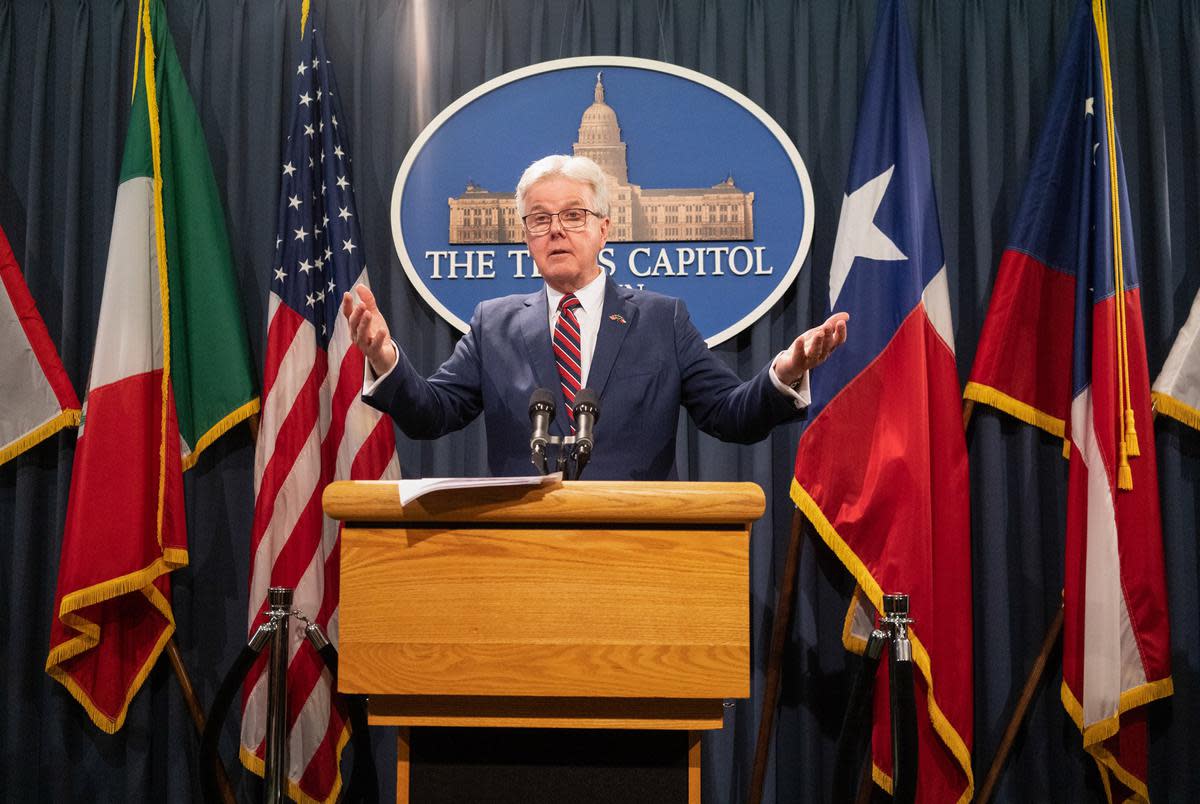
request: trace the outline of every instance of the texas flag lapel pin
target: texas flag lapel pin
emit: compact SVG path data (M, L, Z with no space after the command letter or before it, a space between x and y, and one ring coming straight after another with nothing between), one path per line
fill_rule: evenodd
M626 320L621 314L615 313L609 316L610 320L617 322L621 324L627 324Z

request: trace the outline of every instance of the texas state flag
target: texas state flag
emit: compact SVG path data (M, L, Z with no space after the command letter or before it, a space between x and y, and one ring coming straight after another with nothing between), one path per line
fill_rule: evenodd
M910 597L919 735L917 793L921 802L966 801L972 796L972 612L968 473L947 281L926 131L910 35L904 9L898 0L882 0L858 117L857 129L830 271L829 310L851 313L849 338L832 359L811 374L814 404L797 453L792 498L858 581L861 592L847 620L847 647L858 645L852 626L863 597L879 611L883 594L904 593ZM872 759L874 781L891 792L893 772L889 731L885 661L876 688Z
M1147 800L1147 735L1143 704L1172 693L1161 526L1148 371L1131 222L1121 154L1112 114L1112 86L1103 3L1079 3L1010 239L1001 261L966 397L996 407L1064 439L1064 453L1070 458L1064 559L1063 704L1082 733L1083 747L1096 759L1110 798Z

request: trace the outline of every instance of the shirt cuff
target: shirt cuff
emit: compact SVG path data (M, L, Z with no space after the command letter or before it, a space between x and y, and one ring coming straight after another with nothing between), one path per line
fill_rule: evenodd
M782 393L792 398L797 409L808 407L811 403L810 385L809 381L810 373L806 371L794 385L789 386L781 381L774 369L774 361L785 353L781 351L771 362L769 369L769 377L776 388Z
M391 342L395 350L395 359L390 369L386 372L380 375L376 375L370 360L364 360L364 379L362 393L363 396L371 396L382 382L394 371L399 362L399 348L394 339Z

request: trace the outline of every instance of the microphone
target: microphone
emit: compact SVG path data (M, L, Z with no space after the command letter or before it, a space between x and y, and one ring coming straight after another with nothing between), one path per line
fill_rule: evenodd
M546 449L549 439L549 427L555 415L556 407L553 395L546 388L537 388L530 397L529 414L532 426L532 433L530 441L531 461L543 474L547 474Z
M587 388L583 388L576 394L574 408L574 420L576 433L575 442L576 480L580 476L589 459L594 447L594 439L593 430L600 417L599 401L595 392Z

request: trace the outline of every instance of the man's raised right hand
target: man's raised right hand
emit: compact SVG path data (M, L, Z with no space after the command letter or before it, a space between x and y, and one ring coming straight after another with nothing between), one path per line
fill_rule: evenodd
M379 312L375 298L369 288L361 284L353 288L353 293L349 292L344 293L341 306L342 313L347 319L351 341L361 350L377 376L385 374L393 368L398 360L397 350L391 338L386 321Z

